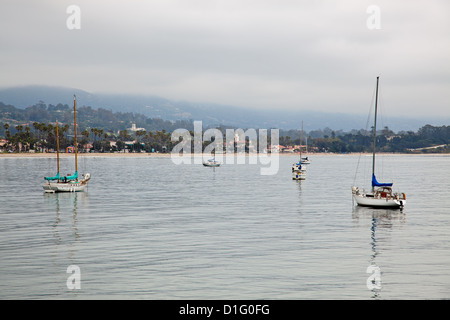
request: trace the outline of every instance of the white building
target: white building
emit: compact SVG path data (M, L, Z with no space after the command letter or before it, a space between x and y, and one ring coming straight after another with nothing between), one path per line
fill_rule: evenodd
M145 130L145 128L136 128L136 124L133 123L131 128L128 128L128 130L136 132L137 131Z

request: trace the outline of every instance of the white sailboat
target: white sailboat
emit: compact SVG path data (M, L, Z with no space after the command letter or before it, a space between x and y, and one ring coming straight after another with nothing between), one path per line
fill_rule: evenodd
M219 167L221 164L221 162L216 160L215 157L215 151L214 149L213 158L206 160L208 161L203 161L203 166L210 167Z
M305 180L306 178L306 169L303 165L302 155L301 146L302 141L303 137L303 120L302 123L302 128L300 140L300 155L299 160L298 162L293 164L292 167L292 179L295 180Z
M301 158L302 164L310 164L311 162L311 160L307 157L303 157Z
M203 162L203 165L209 167L218 167L222 164L219 161L215 160L215 158L211 159L206 160L208 161Z
M308 157L307 155L306 157L302 157L301 160L302 160L302 164L310 164L311 162L311 161ZM306 153L308 153L308 148L307 137L306 140ZM300 144L301 146L301 141Z
M361 191L358 187L352 185L352 196L358 205L380 208L402 208L406 203L406 197L405 193L394 193L392 189L393 183L381 183L377 181L375 174L375 160L376 152L375 154L376 132L377 115L378 93L379 76L378 78L377 76L375 103L375 114L373 132L373 145L372 168L372 185L371 192L365 192L365 190Z
M76 111L76 98L74 94L74 128L75 136L74 140L75 158L75 172L73 175L69 176L60 177L59 166L59 142L58 125L58 121L56 124L57 148L57 172L56 176L52 177L45 177L45 182L43 186L44 191L48 193L63 192L74 192L83 191L87 184L90 179L90 174L88 173L80 179L78 178L77 157L77 134Z

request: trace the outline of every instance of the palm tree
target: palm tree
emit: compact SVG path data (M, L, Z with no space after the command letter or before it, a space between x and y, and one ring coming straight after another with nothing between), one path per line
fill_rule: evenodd
M5 131L5 135L7 140L9 140L10 137L9 124L7 123L4 124Z
M91 132L94 136L94 141L95 143L96 132L96 128L91 128L90 130Z
M39 129L39 123L37 122L33 122L33 126L35 130L35 134L37 137L37 132Z
M61 149L65 149L68 145L68 140L65 134L69 131L70 126L67 124L63 126L58 125L58 132L59 144ZM53 135L52 136L56 137L56 125L54 128L53 125L50 129L51 131L49 132Z
M32 136L31 138L30 131L31 130L29 126L25 126L25 131L23 139L24 144L25 142L26 148L26 149L30 150L31 149L31 145L34 144L34 140Z
M81 141L80 142L80 143L83 147L83 149L86 149L86 146L89 142L89 138L90 134L88 129L85 129L85 130L81 132L81 134L83 137Z
M88 140L89 140L89 136L90 134L88 129L86 129L80 133L87 139Z
M126 129L124 130L119 131L119 138L123 139L124 140L129 140L130 138L130 137L127 130Z
M8 145L10 142L11 137L9 129L9 125L10 124L6 123L3 125L5 129L5 136L7 141L5 147L7 149L8 149Z
M139 146L139 151L140 151L142 146L141 145L141 140L142 136L145 136L146 132L145 130L138 130L140 131L136 131L137 141L137 142Z

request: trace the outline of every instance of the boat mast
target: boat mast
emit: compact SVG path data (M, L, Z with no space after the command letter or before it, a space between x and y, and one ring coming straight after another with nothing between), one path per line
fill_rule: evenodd
M57 173L59 178L59 141L58 125L58 122L56 119L56 130L57 146ZM58 182L59 180L60 179L58 178Z
M372 173L372 177L374 176L375 172L375 150L376 136L376 132L377 114L377 110L378 94L379 76L377 76L376 90L375 103L375 114L374 118L373 137L373 154ZM372 190L373 192L374 188L372 185Z
M75 133L74 137L75 151L75 172L77 172L77 129L76 112L76 97L74 94L74 127Z
M302 121L301 128L300 143L299 142L300 150L300 161L301 163L302 155L302 148L303 132L303 119Z

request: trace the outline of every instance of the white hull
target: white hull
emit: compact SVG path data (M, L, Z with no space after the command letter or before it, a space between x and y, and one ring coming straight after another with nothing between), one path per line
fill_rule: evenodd
M296 170L292 172L292 179L295 180L306 180L306 177L305 172Z
M86 184L76 183L65 183L52 182L44 184L43 188L45 192L75 192L84 191Z
M79 192L84 191L85 188L90 178L90 173L86 174L86 178L79 181L61 182L49 182L51 181L46 182L43 186L43 188L46 193L67 192Z
M209 167L218 167L220 166L220 162L214 161L209 161L207 162L203 162L203 165Z
M398 208L402 207L406 204L406 200L402 199L396 200L398 199L377 198L360 195L353 195L353 197L357 204L361 206L378 207L383 208L387 208L389 207L394 208Z
M384 208L399 208L403 207L406 203L406 198L405 194L393 193L390 187L387 187L375 189L375 193L370 193L360 192L358 188L352 186L352 195L357 204L361 206L377 207Z
M311 160L304 158L302 158L301 161L302 164L310 164L311 162Z

